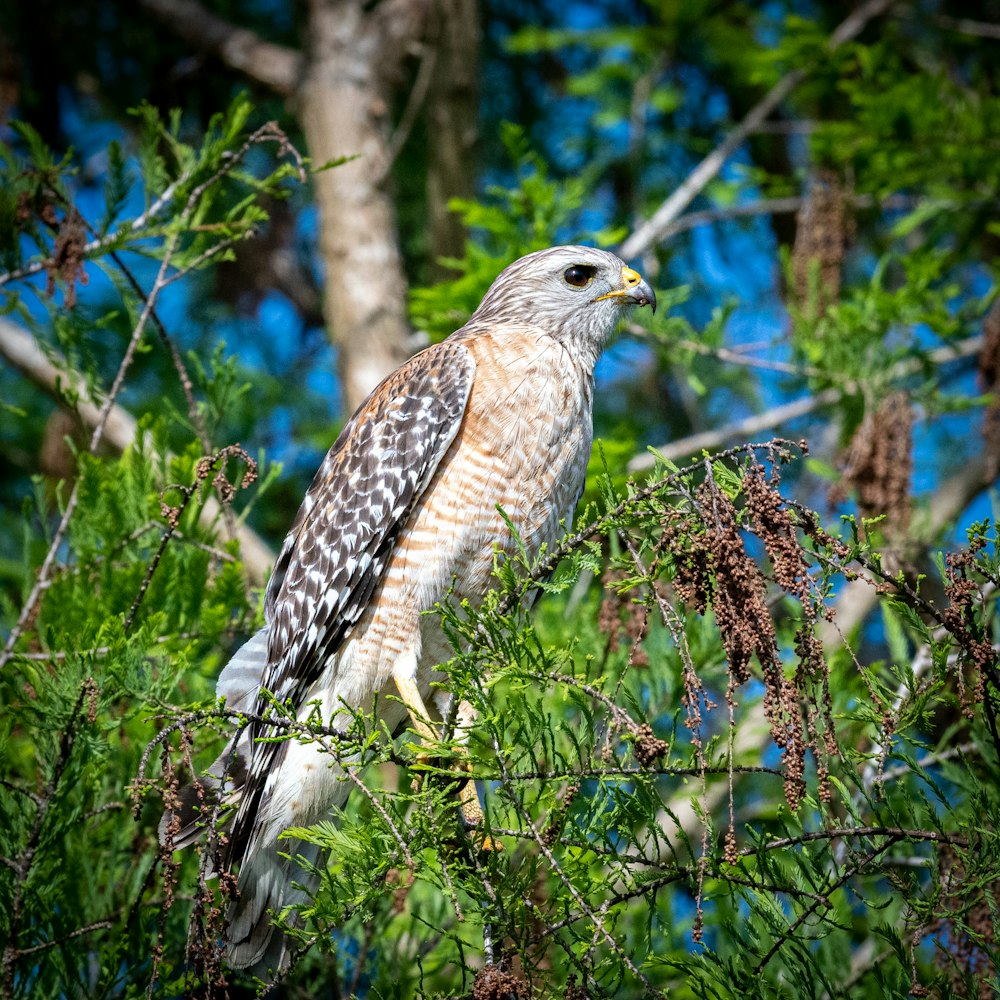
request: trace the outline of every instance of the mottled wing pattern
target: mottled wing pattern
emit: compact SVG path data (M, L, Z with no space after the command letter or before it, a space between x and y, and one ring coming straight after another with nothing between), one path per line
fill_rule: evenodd
M265 599L265 615L269 624L268 658L261 685L279 700L300 707L308 691L364 612L383 575L406 516L427 486L461 426L476 367L470 353L458 342L443 342L420 353L383 381L349 422L329 452L305 498L276 563ZM255 745L249 779L230 843L230 863L240 860L246 848L269 771L280 743Z

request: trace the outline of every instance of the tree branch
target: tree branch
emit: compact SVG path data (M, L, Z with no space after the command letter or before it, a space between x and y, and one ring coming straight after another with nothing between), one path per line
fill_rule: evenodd
M980 456L964 465L959 472L940 486L930 500L927 519L922 535L928 539L936 538L986 487L984 459ZM879 599L876 584L867 578L859 578L844 585L835 603L833 622L823 622L819 634L825 650L829 651L843 643L846 636L862 623ZM658 815L657 823L660 828L678 827L689 836L696 836L703 827L705 815L712 813L728 792L728 785L719 783L706 789L696 809L689 791L676 793ZM735 761L746 760L758 761L771 739L761 702L748 709L737 730L733 756Z
M291 96L297 89L304 64L303 56L295 49L265 41L252 30L238 26L219 17L194 0L139 0L140 5L161 20L172 32L195 48L218 57L225 65L270 88L282 96Z
M791 214L800 210L806 199L801 194L792 196L761 199L747 203L714 208L684 214L667 224L657 236L658 241L663 241L671 236L708 224L732 219L765 215ZM876 205L884 210L910 207L916 203L916 199L907 195L892 195L877 201L872 195L857 195L847 199L854 208L870 208Z
M995 39L1000 40L1000 24L985 22L962 18L955 18L944 15L939 15L934 19L940 25L960 33L977 37Z
M651 218L630 235L617 251L625 259L637 257L662 238L662 234L720 171L727 160L808 75L812 66L796 68L784 76L748 113L719 146L703 159L680 186L664 201ZM830 36L826 45L826 51L831 52L845 42L857 36L869 21L885 12L896 0L869 0L846 18Z
M630 472L644 471L653 467L659 460L666 459L671 461L719 447L727 441L739 438L751 438L765 431L809 413L816 409L840 400L844 390L832 387L817 394L775 407L765 412L726 424L712 431L701 432L666 444L655 449L655 453L649 452L635 456L627 465Z
M46 354L36 340L18 325L0 317L0 355L61 404L66 405L66 396L75 400L74 408L86 426L93 429L98 425L101 409L82 376L72 371L65 359L52 350ZM259 535L246 525L238 525L235 536L240 544L242 558L247 574L255 585L264 584L275 554ZM120 405L113 404L108 411L102 439L120 454L133 446L137 436L136 419ZM221 513L220 503L213 497L208 497L199 519L206 526L214 525Z
M700 432L637 455L630 460L628 467L629 472L647 471L662 459L673 461L719 447L731 440L753 437L837 401L845 395L857 391L857 384L850 380L842 385L830 387L816 394L774 407L768 411L725 424L711 431ZM982 349L983 336L974 336L955 344L947 344L928 353L927 361L939 364L975 355ZM895 365L890 373L893 378L902 378L919 370L922 363L919 358L908 358Z

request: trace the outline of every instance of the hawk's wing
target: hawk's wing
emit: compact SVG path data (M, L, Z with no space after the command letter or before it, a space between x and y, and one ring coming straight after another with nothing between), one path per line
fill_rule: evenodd
M328 657L338 650L350 628L361 617L386 568L398 534L412 506L420 498L460 428L471 389L475 365L470 353L458 342L446 342L421 352L382 382L344 428L324 460L304 500L276 562L265 597L265 614L270 626L267 667L261 684L279 700L289 699L296 705L320 674Z
M420 352L380 384L344 428L324 460L300 508L275 565L265 597L265 616L269 625L267 664L260 684L277 699L297 707L364 612L387 567L396 539L411 509L423 493L460 428L473 382L475 362L461 342L447 341ZM281 744L256 743L249 778L230 842L229 860L240 861L249 842L268 773ZM260 725L251 727L251 738L260 736Z

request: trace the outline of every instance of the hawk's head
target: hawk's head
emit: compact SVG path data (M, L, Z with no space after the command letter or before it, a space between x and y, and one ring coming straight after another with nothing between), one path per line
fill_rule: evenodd
M596 357L621 318L624 306L650 305L655 312L656 299L652 288L639 274L611 252L584 246L559 246L536 252L519 259L502 272L487 292L470 322L508 323L523 329L527 326L540 327L546 333Z

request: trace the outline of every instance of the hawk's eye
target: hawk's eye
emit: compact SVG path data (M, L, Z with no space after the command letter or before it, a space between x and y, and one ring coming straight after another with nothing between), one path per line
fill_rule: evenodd
M578 264L568 267L564 273L564 280L572 286L579 288L585 287L593 280L596 270L593 266Z

